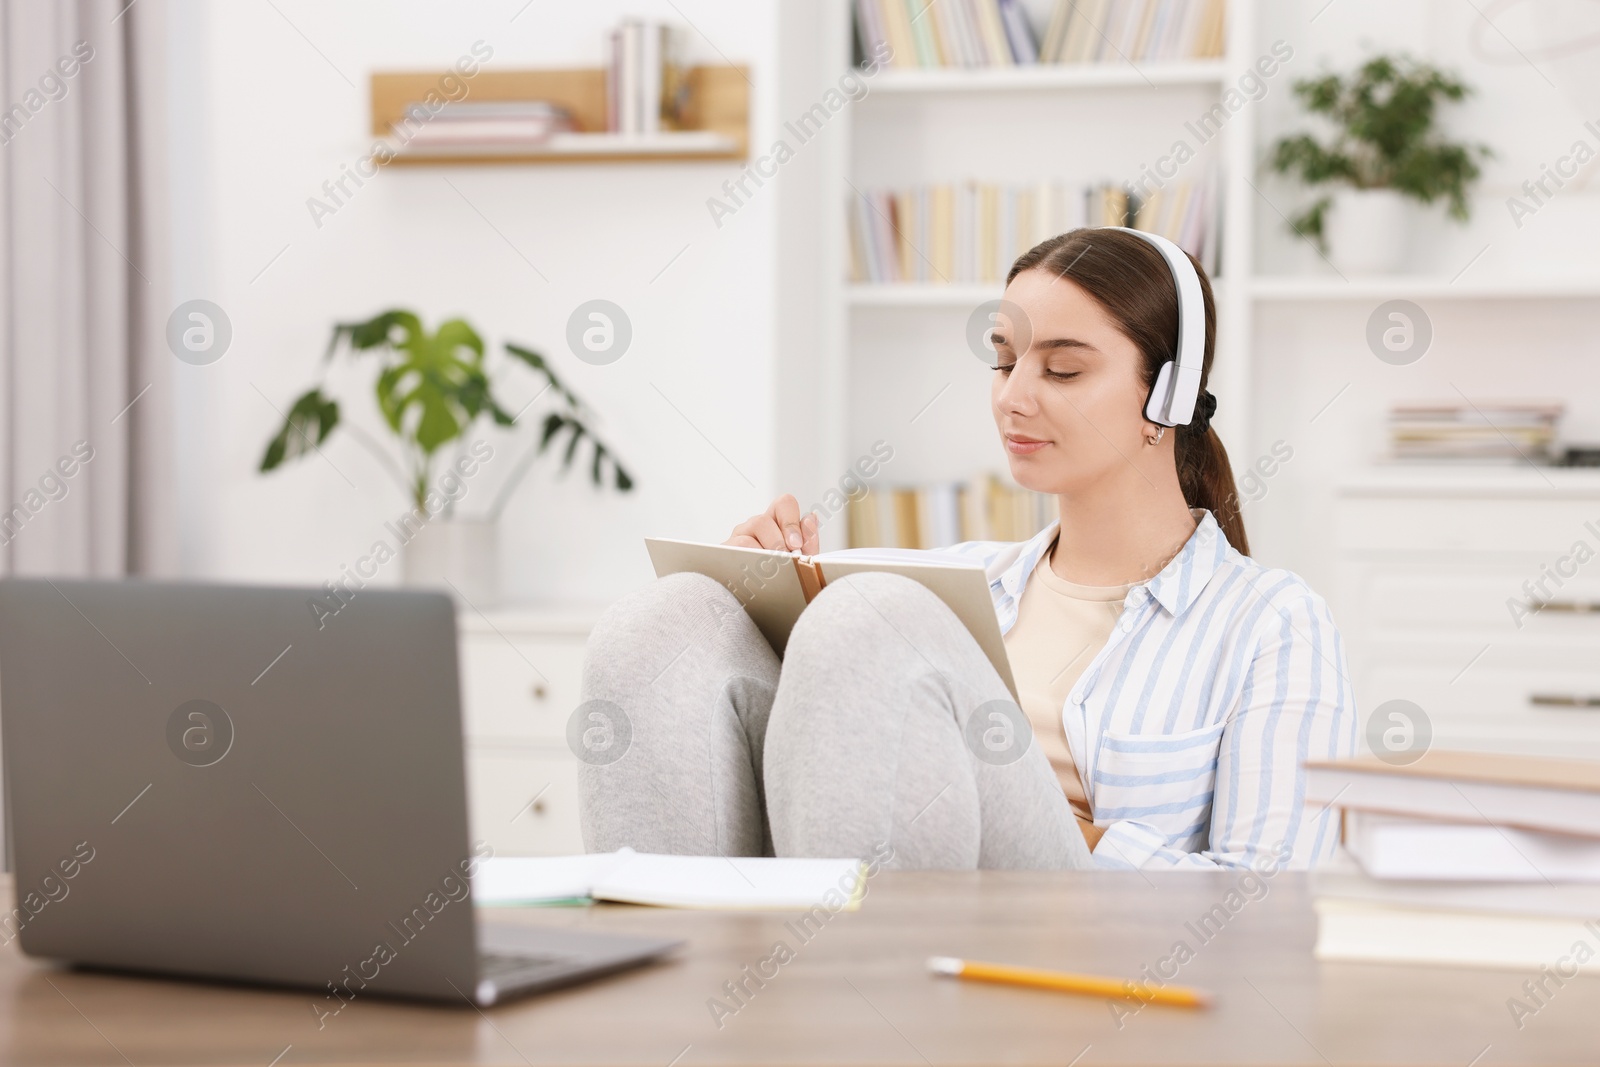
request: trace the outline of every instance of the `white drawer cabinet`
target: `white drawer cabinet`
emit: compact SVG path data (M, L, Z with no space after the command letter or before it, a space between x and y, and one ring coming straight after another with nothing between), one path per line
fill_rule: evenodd
M1557 752L1568 744L1587 751L1600 744L1600 472L1571 470L1494 470L1399 468L1365 475L1341 485L1336 510L1336 540L1340 578L1333 607L1345 638L1355 692L1364 718L1389 699L1409 699L1427 712L1438 738L1451 744L1494 741ZM1535 583L1533 602L1544 601L1542 610L1531 611L1527 582Z
M492 631L464 636L461 648L465 730L475 740L517 742L563 742L567 718L579 702L584 636L557 637L540 634L536 638L503 631Z
M488 840L497 855L542 855L583 853L577 808L577 762L568 751L521 750L500 746L468 745L469 811L474 840Z
M583 852L577 809L577 762L566 742L566 722L580 702L581 669L586 638L601 608L495 610L482 614L462 606L458 615L470 817L473 838L487 841L499 855L551 855Z

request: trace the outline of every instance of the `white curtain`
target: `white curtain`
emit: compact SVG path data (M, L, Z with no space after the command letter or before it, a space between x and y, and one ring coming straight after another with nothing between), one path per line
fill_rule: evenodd
M166 245L165 0L0 0L0 573L93 576L173 573L176 569L170 456L171 354L164 343L169 297Z

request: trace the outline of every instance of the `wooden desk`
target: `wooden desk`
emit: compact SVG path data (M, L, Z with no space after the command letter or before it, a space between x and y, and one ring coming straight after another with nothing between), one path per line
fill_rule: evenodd
M1190 925L1221 901L1234 880L1221 874L882 873L873 879L861 911L836 915L805 943L784 925L793 915L690 912L616 906L495 912L514 921L687 937L689 948L671 963L492 1009L424 1007L358 998L319 1030L308 994L55 970L22 957L13 944L0 952L0 1063L40 1065L270 1064L347 1063L637 1064L660 1067L706 1064L1308 1064L1418 1064L1595 1063L1600 1057L1600 979L1570 979L1519 1031L1506 1005L1530 974L1318 963L1311 958L1314 922L1303 876L1280 874L1203 941ZM1219 1004L1208 1013L1151 1006L1118 1021L1106 1001L936 979L922 971L929 954L947 954L1130 976L1168 956L1179 939L1195 951L1177 981L1214 990ZM706 1003L770 952L780 938L795 956L719 1029Z

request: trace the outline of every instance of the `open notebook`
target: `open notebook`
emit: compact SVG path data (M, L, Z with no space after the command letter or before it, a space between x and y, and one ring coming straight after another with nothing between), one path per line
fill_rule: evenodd
M856 909L865 883L863 863L856 859L830 859L661 855L623 849L617 852L555 857L493 857L482 861L472 883L474 903L488 907L541 905L599 900L667 907L748 910L808 909L820 904L834 911Z
M857 572L888 572L912 578L937 595L967 628L1013 696L1018 697L985 572L963 556L935 551L885 548L854 549L808 556L789 552L657 538L644 539L658 577L685 571L705 574L731 590L780 657L789 634L804 608L827 583Z

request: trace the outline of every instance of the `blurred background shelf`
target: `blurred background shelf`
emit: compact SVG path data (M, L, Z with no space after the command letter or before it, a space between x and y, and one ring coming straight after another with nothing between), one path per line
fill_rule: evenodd
M1221 83L1228 68L1222 60L1150 62L1141 64L1117 63L1040 64L1024 66L981 68L937 68L883 71L872 80L872 92L893 93L932 93L986 91L1094 90L1126 87L1145 88L1164 86L1209 86Z
M1252 278L1250 285L1251 296L1258 301L1325 301L1415 298L1462 300L1499 299L1577 299L1600 298L1600 278L1563 278L1451 279L1446 277L1402 275L1352 278L1275 276Z
M646 135L599 132L574 132L556 133L536 149L520 146L489 145L460 147L449 150L400 150L391 162L406 164L620 162L715 160L742 159L743 151L736 140L714 131L685 130Z
M472 78L470 98L475 103L543 101L563 107L570 113L577 132L555 134L546 144L535 147L490 147L410 153L401 148L391 162L410 165L476 164L611 163L745 159L748 153L750 79L745 66L693 66L684 72L685 100L680 129L646 136L607 133L606 73L603 68L481 71ZM374 72L371 76L371 133L388 138L413 104L436 94L445 75L436 71L419 72Z

